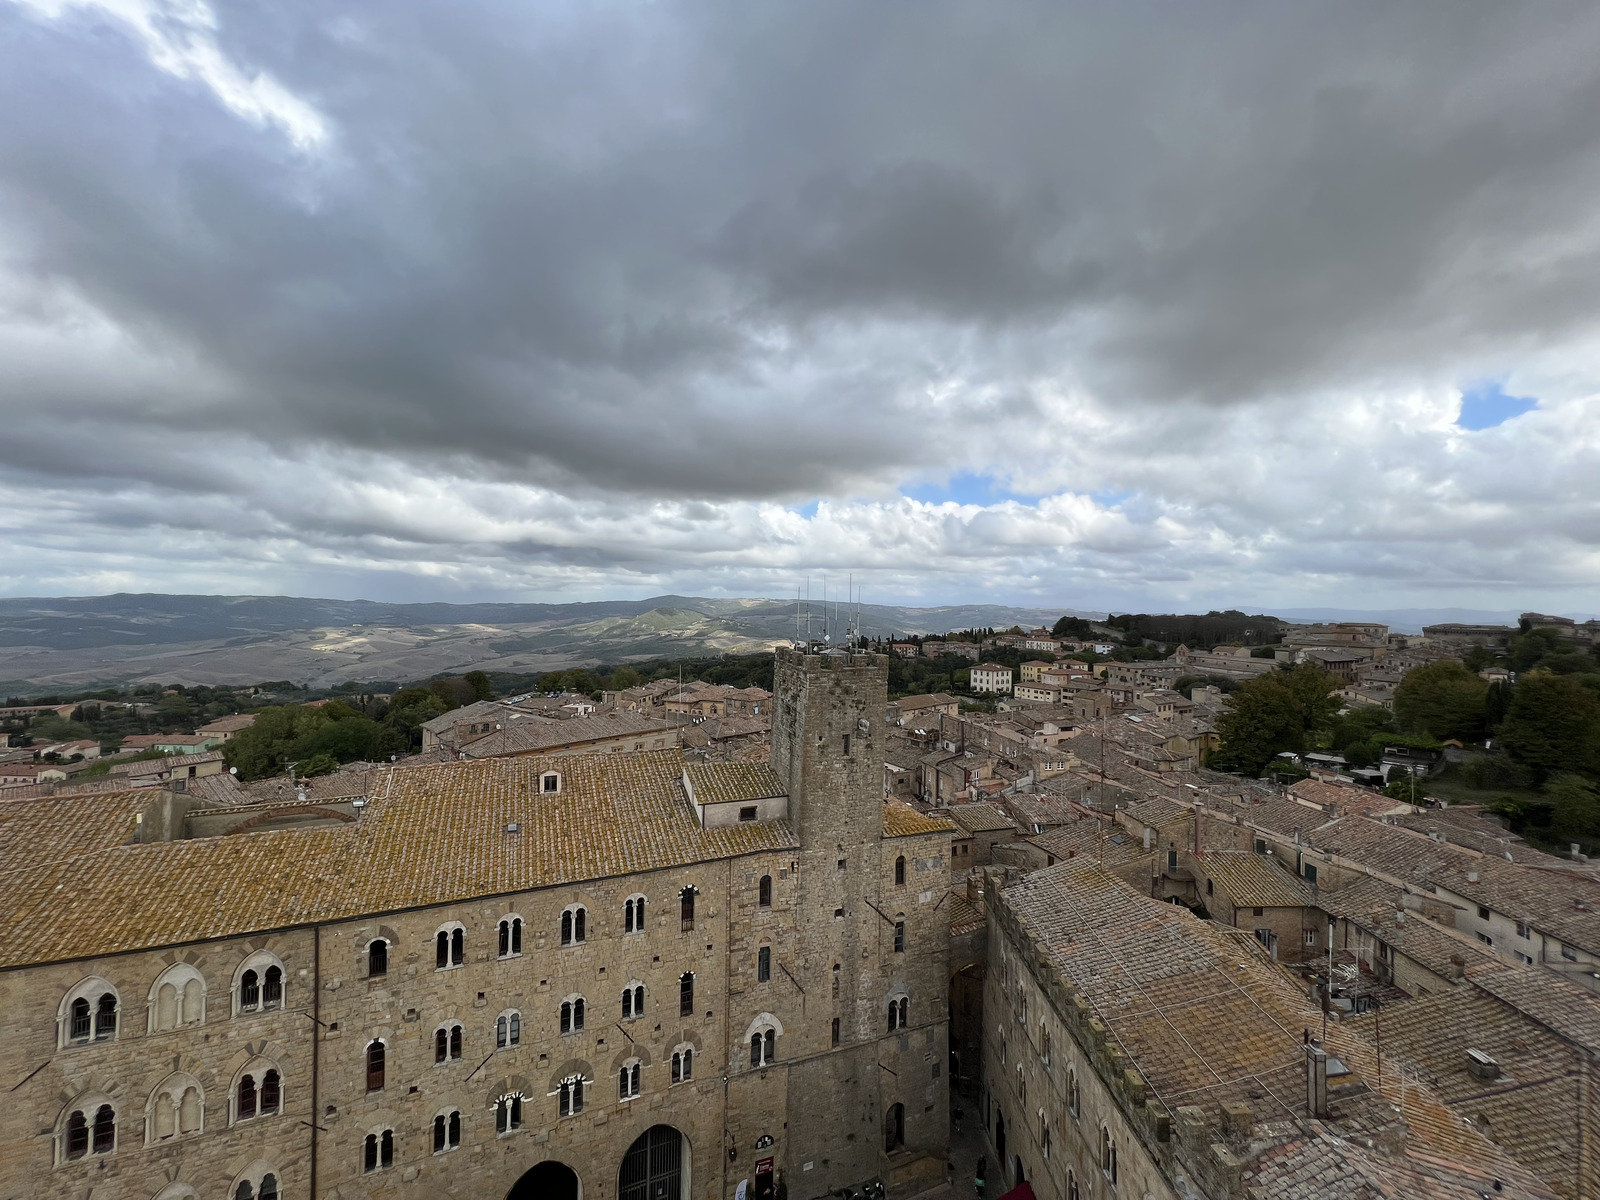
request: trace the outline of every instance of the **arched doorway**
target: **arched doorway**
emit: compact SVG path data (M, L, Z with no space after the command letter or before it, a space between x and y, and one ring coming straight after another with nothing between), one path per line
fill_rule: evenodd
M669 1125L657 1125L650 1128L636 1140L625 1154L619 1171L618 1200L682 1200L688 1193L688 1158L685 1140L678 1130Z
M571 1168L557 1161L546 1161L535 1166L522 1175L507 1194L506 1200L581 1200L581 1186L577 1175Z

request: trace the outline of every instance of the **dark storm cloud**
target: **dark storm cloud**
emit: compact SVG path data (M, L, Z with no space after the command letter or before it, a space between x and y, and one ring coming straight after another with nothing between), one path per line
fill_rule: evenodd
M1293 520L1348 501L1312 487L1290 514L1258 468L1283 446L1207 448L1223 412L1250 412L1259 436L1350 394L1436 391L1546 355L1575 362L1600 313L1600 239L1591 217L1600 167L1600 13L1591 6L898 6L285 4L219 9L213 30L165 0L23 0L0 8L0 106L24 119L0 123L0 468L14 483L251 498L285 530L311 527L272 483L295 462L380 464L421 491L463 480L540 490L581 506L611 501L672 540L672 518L647 505L890 494L903 481L961 470L1031 472L1041 491L1070 487L1138 490L1150 510L1242 547L1250 520ZM445 538L420 515L367 499L327 517L341 530ZM1235 495L1150 450L1160 440L1216 459ZM1393 481L1358 519L1378 531L1423 485ZM484 535L514 558L552 535L503 529ZM620 547L568 547L568 562L633 561ZM1080 461L1055 434L1065 426L1096 439ZM980 522L928 551L959 556Z

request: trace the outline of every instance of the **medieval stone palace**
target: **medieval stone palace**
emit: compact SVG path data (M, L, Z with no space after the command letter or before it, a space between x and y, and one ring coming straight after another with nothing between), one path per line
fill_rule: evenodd
M0 1127L0 1200L300 1200L440 1196L560 1200L726 1200L745 1179L753 1195L807 1198L878 1176L904 1196L943 1179L947 1130L947 822L882 799L886 662L873 654L779 652L771 764L685 764L680 751L496 759L386 770L354 801L215 806L172 791L105 793L14 802L0 816Z

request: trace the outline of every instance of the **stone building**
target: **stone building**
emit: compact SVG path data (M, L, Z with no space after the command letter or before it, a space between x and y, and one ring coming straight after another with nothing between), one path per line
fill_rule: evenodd
M686 770L680 751L505 758L373 771L364 797L223 807L197 797L134 791L20 801L0 812L0 1073L10 1092L0 1115L0 1199L272 1200L455 1195L573 1200L731 1197L743 1179L763 1198L782 1184L798 1200L881 1176L894 1196L918 1192L942 1178L946 1152L948 916L937 907L946 890L950 823L882 799L881 718L887 671L879 655L779 653L772 764L701 764Z
M988 965L983 1011L985 1070L979 1113L999 1168L991 1173L997 1191L1026 1180L1039 1200L1139 1197L1166 1200L1287 1200L1304 1196L1420 1200L1481 1200L1482 1196L1553 1197L1558 1193L1499 1146L1426 1080L1380 1056L1363 1029L1328 1023L1249 936L1139 893L1096 863L1078 858L1009 882L1000 867L987 871Z

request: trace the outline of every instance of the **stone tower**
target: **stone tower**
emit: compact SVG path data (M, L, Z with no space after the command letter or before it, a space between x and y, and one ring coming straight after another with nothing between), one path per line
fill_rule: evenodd
M831 650L815 655L779 648L775 668L772 764L789 789L790 816L807 850L876 841L882 833L883 765L881 728L887 695L887 659L880 655Z
M947 1142L945 1082L937 1073L946 1051L945 988L949 938L924 878L943 883L942 832L921 839L885 835L883 728L889 666L884 655L830 650L818 654L780 648L776 653L772 764L788 787L790 815L802 845L795 866L796 913L803 1012L787 1077L789 1194L808 1198L840 1186L883 1176L892 1196L912 1194L940 1181ZM911 1027L889 1031L884 1017L887 997L913 995ZM885 1155L885 1113L905 1112L907 1148ZM896 858L904 878L897 886Z

